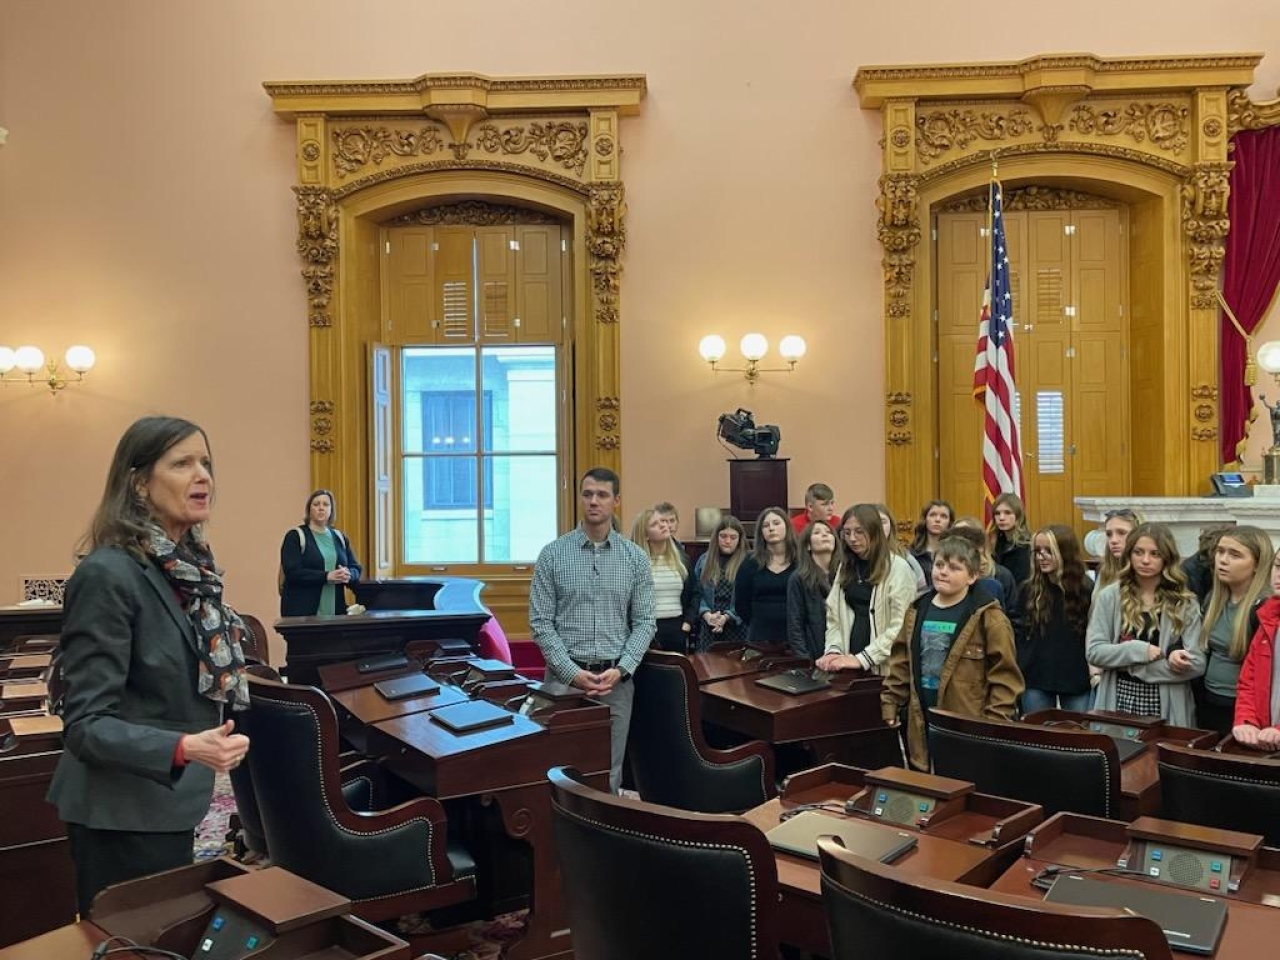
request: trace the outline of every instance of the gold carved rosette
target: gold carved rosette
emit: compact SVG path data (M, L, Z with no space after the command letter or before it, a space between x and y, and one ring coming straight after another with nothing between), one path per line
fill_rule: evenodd
M1164 472L1155 494L1192 494L1216 467L1217 404L1192 387L1217 382L1217 310L1214 301L1227 229L1228 138L1230 129L1258 122L1259 114L1275 108L1250 104L1232 90L1250 84L1259 54L1193 57L1106 58L1089 55L1044 55L1017 62L862 67L852 82L863 106L881 111L883 127L878 230L883 253L886 392L887 492L892 508L906 516L936 494L938 430L932 361L932 254L924 226L947 201L983 188L996 159L1005 188L1036 183L1069 186L1132 203L1154 204L1162 236L1179 238L1162 249L1164 287L1157 306L1167 327L1169 348L1161 360L1171 385L1163 424L1143 424L1165 437Z
M310 441L313 482L333 489L347 505L348 526L357 528L367 505L368 450L366 349L381 333L376 291L377 259L368 252L378 224L451 197L480 197L545 213L571 226L574 272L571 317L578 397L572 444L575 471L599 463L617 468L620 460L619 337L621 259L625 243L624 185L621 176L621 117L637 112L647 90L644 76L493 78L475 74L448 74L389 81L265 82L276 112L296 124L298 241L310 342Z

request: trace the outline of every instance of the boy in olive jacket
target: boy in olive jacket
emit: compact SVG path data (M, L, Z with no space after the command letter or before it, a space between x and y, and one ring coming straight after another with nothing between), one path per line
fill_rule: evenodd
M933 707L979 718L1013 720L1017 701L1025 686L1017 662L1015 642L1010 621L990 593L974 586L980 570L978 554L971 544L959 538L945 538L934 556L933 590L921 596L908 611L903 626L893 644L882 689L882 715L887 725L898 726L905 705L907 756L913 769L930 770L927 733L927 710Z

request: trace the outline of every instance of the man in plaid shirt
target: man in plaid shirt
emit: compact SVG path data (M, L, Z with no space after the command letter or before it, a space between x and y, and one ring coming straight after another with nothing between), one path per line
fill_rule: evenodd
M530 592L530 620L533 636L554 679L578 687L609 707L611 722L611 791L619 790L633 698L632 677L655 634L655 606L651 563L645 552L613 529L612 520L619 493L619 477L611 469L596 467L585 473L579 486L583 520L577 528L545 546L538 556Z

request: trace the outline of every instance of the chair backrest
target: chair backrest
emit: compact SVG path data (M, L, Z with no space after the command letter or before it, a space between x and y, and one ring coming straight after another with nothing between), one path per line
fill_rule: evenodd
M1066 811L1107 818L1116 817L1120 786L1120 767L1117 749L1111 737L1086 731L996 720L981 720L942 710L929 711L930 753L936 774L974 783L978 791L1040 804L1048 817L1057 812Z
M252 745L248 755L261 823L273 863L358 902L384 896L392 869L390 864L375 862L372 839L351 828L361 818L349 809L341 789L338 726L333 706L324 692L308 686L280 683L249 674L251 705L246 718ZM385 830L383 838L391 843L394 835L403 834L406 843L422 844L423 826L410 822ZM430 883L435 883L425 845L413 851Z
M1261 835L1268 846L1280 846L1280 760L1251 758L1235 754L1229 755L1162 743L1158 748L1157 763L1160 783L1161 817L1165 819Z
M581 784L576 771L555 767L547 773L552 785L553 830L577 960L651 960L656 957L696 957L700 960L774 960L778 954L776 861L761 830L739 817L689 813L614 796Z
M268 856L268 849L254 786L251 763L244 763L230 770L229 776L236 805L236 811L243 831L242 840L246 851L261 856ZM232 716L237 726L236 732L248 735L254 744L253 721L253 711L249 710ZM280 678L275 670L265 664L251 663L247 668L250 675L279 682Z
M703 736L697 678L688 659L680 654L661 651L648 652L633 678L635 689L628 746L632 772L639 793L644 801L705 813L742 812L767 801L774 793L772 755L765 744L752 755L734 757L744 751L717 751L710 747Z
M241 618L251 636L246 636L242 646L242 651L247 659L255 660L268 665L270 661L269 639L264 626L258 618L252 615L240 613Z
M1111 908L1064 907L966 885L911 876L889 866L852 854L832 840L819 840L822 875L821 885L835 960L875 957L943 956L952 960L1097 960L1108 957L1153 960L1172 960L1170 946L1154 921Z

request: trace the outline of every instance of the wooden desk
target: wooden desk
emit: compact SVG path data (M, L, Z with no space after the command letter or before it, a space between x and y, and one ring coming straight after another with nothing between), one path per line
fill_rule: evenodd
M62 724L59 717L37 716L0 719L0 853L0 901L5 919L0 925L0 946L14 943L74 921L76 912L74 873L63 823L59 820L56 809L44 799L62 751ZM81 956L72 953L45 956Z
M429 711L469 700L469 695L458 686L442 685L437 693L431 695L387 701L370 685L333 692L330 696L337 714L342 735L358 750L369 754L368 730L372 725L388 720Z
M1037 711L1024 717L1022 722L1033 725L1077 727L1090 732L1105 731L1108 726L1120 726L1136 732L1136 738L1148 744L1148 748L1121 764L1121 787L1118 813L1121 819L1131 821L1141 816L1158 814L1160 807L1160 793L1156 745L1161 742L1206 749L1214 747L1219 738L1216 732L1170 725L1157 718L1139 718L1106 711L1079 712L1056 710Z
M545 771L555 765L574 765L594 787L607 789L610 760L609 714L606 707L586 699L566 701L563 708L540 713L537 720L516 714L510 724L458 736L432 720L429 711L407 714L369 725L366 734L369 753L381 757L393 773L440 800L475 798L482 806L495 805L506 837L528 844L532 862L531 904L526 935L503 954L512 960L569 956L571 950L557 864L551 840L550 788ZM476 878L483 884L492 884L482 864Z
M1039 806L973 793L973 800L967 810L924 830L915 827L882 823L858 814L858 819L888 831L909 831L917 837L917 846L892 863L894 867L914 876L987 885L1019 856L1026 830L1039 822ZM820 885L820 867L816 861L777 852L781 941L822 956L832 956ZM831 765L790 777L781 796L747 812L744 817L765 832L778 825L783 811L805 804L833 804L840 807L866 790L866 771L840 765ZM1012 818L1023 822L1023 828L1009 831L994 844L975 843L973 838L989 838L999 821ZM841 813L826 814L841 819Z
M479 599L483 582L465 578L439 578L440 587L433 595L433 608L417 610L373 610L355 616L291 617L277 620L274 627L285 639L287 646L286 658L290 682L317 684L318 668L324 665L387 653L403 652L410 643L443 638L461 639L478 651L478 630L491 616Z
M759 676L779 666L803 665L808 663L807 659L776 653L771 653L745 660L743 655L747 648L741 645L716 646L706 652L690 654L688 658L700 685L741 676Z
M755 684L766 672L754 672L721 679L700 685L702 718L705 723L717 725L747 738L765 741L771 745L794 744L804 748L810 758L805 767L834 762L869 768L902 763L897 731L885 726L881 718L880 697L881 677L849 673L836 675L830 688L795 696ZM788 668L780 665L770 673Z
M62 624L62 606L49 607L14 607L0 608L0 651L10 651L16 639L23 636L52 636L56 638L61 632Z
M999 892L1041 900L1045 893L1031 883L1046 867L1057 866L1095 869L1114 866L1127 845L1127 825L1121 822L1061 812L1031 832L1026 841L1027 853L1007 868L990 888ZM1248 960L1270 954L1267 943L1274 944L1280 931L1280 850L1264 848L1255 867L1237 893L1219 894L1229 901L1228 919L1214 960ZM1104 875L1107 880L1119 883L1148 884L1179 895L1194 897L1201 895L1196 891L1134 878Z
M30 654L26 655L0 656L0 680L46 679L48 671L52 662L52 656L48 654Z

